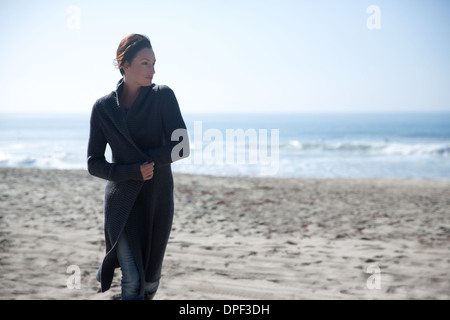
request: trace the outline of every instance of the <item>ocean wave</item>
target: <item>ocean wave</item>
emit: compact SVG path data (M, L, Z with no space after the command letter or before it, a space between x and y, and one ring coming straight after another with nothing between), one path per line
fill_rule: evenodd
M19 167L30 168L53 169L86 169L85 158L80 155L62 152L56 153L30 154L23 153L21 154L13 154L0 152L0 167Z
M259 145L258 149L266 147L271 161L270 165L276 169L274 176L283 177L317 177L321 178L348 177L392 177L450 179L450 143L441 142L419 143L394 142L386 141L379 142L367 141L319 141L281 140L279 144L279 152L272 153L274 145ZM19 167L49 169L87 169L85 141L72 142L68 141L48 142L24 142L18 143L13 141L0 143L0 167ZM260 157L259 150L253 153L258 155L256 163L250 162L250 155L249 144L244 147L245 157L243 164L238 164L234 156L232 165L228 163L226 146L223 144L222 157L218 157L212 150L211 146L205 143L201 148L196 148L195 144L191 145L191 156L187 160L174 163L173 168L174 172L179 172L203 174L239 176L267 176L268 166ZM106 158L111 160L110 149L106 149ZM235 152L240 152L243 146L236 146ZM201 163L196 163L199 158Z
M378 142L326 142L322 141L316 142L304 142L296 140L293 140L280 144L280 150L302 154L336 154L334 155L342 154L382 156L431 156L450 157L450 144L439 144L435 143L431 144L423 143L409 143L387 142L380 143Z

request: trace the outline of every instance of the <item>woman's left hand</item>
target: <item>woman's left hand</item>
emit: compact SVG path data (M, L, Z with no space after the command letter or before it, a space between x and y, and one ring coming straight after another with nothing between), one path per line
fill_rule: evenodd
M147 162L146 162L140 166L142 177L144 181L152 179L154 170L154 162L149 163Z

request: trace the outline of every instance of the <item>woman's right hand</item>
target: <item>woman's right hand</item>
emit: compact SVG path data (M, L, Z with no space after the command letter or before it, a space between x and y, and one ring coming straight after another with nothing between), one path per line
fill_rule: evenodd
M142 177L144 181L152 179L153 175L154 167L154 162L148 163L147 161L140 166Z

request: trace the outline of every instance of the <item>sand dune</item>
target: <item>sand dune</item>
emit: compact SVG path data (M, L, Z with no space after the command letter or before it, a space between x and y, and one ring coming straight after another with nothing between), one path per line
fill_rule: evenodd
M219 177L175 174L176 215L163 269L163 277L156 299L450 299L450 182L444 181L394 179L275 179ZM111 299L120 293L120 271L116 275L111 290L101 294L94 274L104 254L102 202L104 181L90 176L84 171L69 171L2 168L0 172L0 299ZM78 275L80 288L70 289Z

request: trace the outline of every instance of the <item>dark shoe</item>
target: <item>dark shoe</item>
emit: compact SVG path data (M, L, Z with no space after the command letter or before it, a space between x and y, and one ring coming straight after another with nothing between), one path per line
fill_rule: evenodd
M153 300L154 297L156 293L156 291L152 293L144 292L144 300Z

